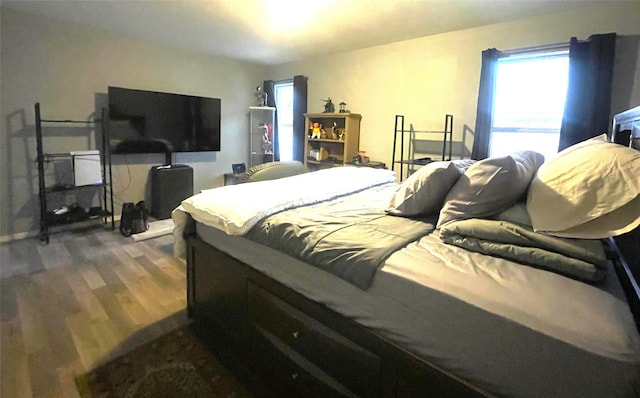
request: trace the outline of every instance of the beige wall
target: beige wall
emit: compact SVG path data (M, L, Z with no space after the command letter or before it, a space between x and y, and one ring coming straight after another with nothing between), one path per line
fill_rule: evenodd
M38 229L38 208L34 107L35 102L41 103L43 117L51 119L70 119L85 120L105 104L108 85L222 98L222 152L174 155L174 162L188 164L194 168L194 190L223 185L223 173L230 172L232 163L246 162L248 150L247 129L247 107L254 104L254 88L267 77L267 67L162 46L107 32L59 22L50 19L2 8L1 32L1 126L0 185L1 193L0 234L2 238ZM116 212L120 212L121 202L148 199L147 177L150 167L166 162L163 155L122 155L115 158L114 177ZM47 131L56 138L45 141L45 152L67 152L73 149L87 149L87 131L76 129Z
M321 99L331 97L335 103L346 102L350 111L363 114L360 147L373 159L391 163L394 114L401 114L418 129L441 129L445 112L454 114L454 141L462 142L469 152L472 148L482 51L493 47L504 50L548 44L567 42L573 36L586 40L591 34L614 32L627 37L619 37L617 71L618 75L614 95L613 112L640 105L640 82L638 54L640 2L612 2L605 7L590 7L574 12L550 15L411 40L349 52L303 60L270 68L270 76L276 80L297 74L308 75L309 112L320 112L324 108Z

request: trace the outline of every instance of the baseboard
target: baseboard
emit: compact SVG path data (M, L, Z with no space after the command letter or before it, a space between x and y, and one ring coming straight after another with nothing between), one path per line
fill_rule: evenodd
M23 239L38 237L39 235L39 230L31 230L29 231L16 233L4 235L0 235L0 244ZM88 220L72 224L50 227L51 232L54 233L61 231L63 229L67 229L72 230L86 227L96 223L96 220ZM114 221L117 227L120 220L120 215L114 217Z
M39 235L39 231L29 231L25 232L17 233L6 235L0 235L0 244L23 239L29 238L36 237Z

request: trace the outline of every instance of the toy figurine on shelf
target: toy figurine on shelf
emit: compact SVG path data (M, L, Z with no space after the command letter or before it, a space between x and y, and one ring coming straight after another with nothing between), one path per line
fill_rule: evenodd
M325 102L324 111L323 113L334 113L335 111L335 107L330 97L327 98L329 99L323 100L325 99L321 100Z
M322 124L320 124L320 138L323 139L327 139L328 137L328 136Z
M339 105L339 113L349 113L349 110L346 109L346 105L348 105L344 102L340 102Z
M262 148L265 154L266 153L272 153L273 149L272 136L273 138L272 130L272 126L269 124L261 124L258 128L263 130L262 139Z
M263 107L267 106L267 98L268 94L263 90L262 86L257 86L255 95L257 99L257 105Z
M313 139L320 139L321 137L321 125L317 122L313 122L311 129L311 133L310 138Z

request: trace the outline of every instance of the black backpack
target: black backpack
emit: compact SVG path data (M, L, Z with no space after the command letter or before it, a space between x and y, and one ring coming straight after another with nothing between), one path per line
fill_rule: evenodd
M147 231L149 228L148 220L149 212L146 208L143 200L134 205L132 202L123 203L120 224L120 231L122 235L128 237L135 234Z

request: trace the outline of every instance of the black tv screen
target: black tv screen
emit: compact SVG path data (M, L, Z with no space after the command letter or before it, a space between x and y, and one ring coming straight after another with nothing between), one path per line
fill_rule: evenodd
M114 87L108 87L109 117L108 129L111 154L136 153L156 153L220 151L221 99Z

